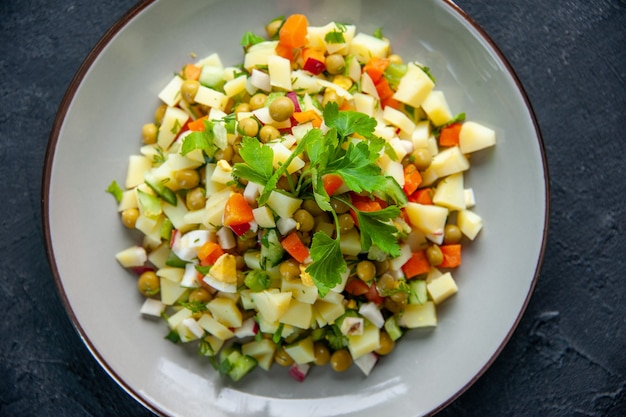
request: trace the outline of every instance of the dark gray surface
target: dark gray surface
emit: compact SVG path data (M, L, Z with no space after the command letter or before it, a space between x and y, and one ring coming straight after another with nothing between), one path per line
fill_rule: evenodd
M626 144L626 4L619 0L517 1L458 0L458 4L484 28L511 62L529 95L543 133L551 176L552 206L548 244L542 272L525 315L507 346L488 371L465 393L439 415L443 416L492 416L515 415L578 416L617 416L626 414L626 280L624 227L626 186L623 169ZM48 137L59 104L77 68L105 31L135 3L131 0L99 2L35 0L31 1L0 0L0 186L2 190L0 296L0 416L144 416L152 415L130 397L102 370L82 343L60 301L46 257L41 221L40 193L42 169Z

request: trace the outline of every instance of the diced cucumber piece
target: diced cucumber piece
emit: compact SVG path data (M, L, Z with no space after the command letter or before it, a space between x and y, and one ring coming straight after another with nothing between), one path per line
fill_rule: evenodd
M246 355L240 355L237 359L232 365L229 375L232 380L236 382L238 381L250 372L257 366L258 362L254 357Z
M427 288L426 281L422 280L413 280L409 282L410 290L409 303L414 304L424 304L428 299Z
M170 189L165 186L164 183L156 179L149 171L144 174L144 179L147 185L160 197L168 203L174 206L178 205L177 204L177 198L175 193Z
M390 338L394 341L398 340L403 334L402 330L399 326L397 320L395 316L391 316L384 322L384 328Z
M278 232L274 229L268 229L267 231L261 240L261 252L260 261L262 269L269 269L279 264L282 259L284 252L280 242Z

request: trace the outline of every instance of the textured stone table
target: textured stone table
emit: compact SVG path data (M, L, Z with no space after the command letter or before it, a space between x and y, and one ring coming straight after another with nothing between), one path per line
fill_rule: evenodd
M550 230L544 265L530 304L510 342L486 373L463 395L439 415L446 416L611 416L626 415L626 247L624 239L626 182L623 163L626 147L626 6L623 0L514 1L461 0L457 2L484 28L509 59L525 87L536 112L543 133L551 177L552 205ZM46 257L41 226L40 192L42 168L50 129L62 96L83 59L107 29L135 3L131 0L92 1L0 1L0 186L2 190L0 293L0 416L146 416L151 414L116 385L93 359L75 331L58 297Z

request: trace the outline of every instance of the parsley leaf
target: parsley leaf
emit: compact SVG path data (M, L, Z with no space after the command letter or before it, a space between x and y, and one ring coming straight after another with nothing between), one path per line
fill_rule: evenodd
M245 136L243 139L240 154L245 163L236 163L233 167L233 175L237 178L243 178L258 184L265 185L269 180L274 172L273 163L273 151L271 147L264 145L255 138Z
M310 274L318 290L319 294L322 298L333 288L341 282L341 275L347 268L345 260L340 249L340 243L338 239L333 239L323 232L317 232L313 237L310 251L310 255L313 261L307 268L306 272Z
M265 39L257 35L252 32L249 31L245 33L244 34L240 43L240 45L244 47L244 49L248 49L251 46L261 42L265 41Z
M378 28L374 31L373 36L378 39L383 39L382 28Z
M287 169L295 157L302 153L305 149L310 133L316 131L312 129L305 135L287 159L274 173L268 180L265 184L264 189L258 199L258 204L261 205L265 204L271 193L276 187L277 183L280 178L287 170Z
M339 174L350 189L358 193L364 190L370 192L379 189L385 185L384 176L381 175L381 169L376 163L371 160L371 155L370 150L366 142L361 142L356 145L350 143L344 157L334 161L328 166L328 170Z
M374 190L373 193L374 196L383 200L390 204L394 204L399 207L403 207L408 203L408 199L402 188L398 183L393 177L388 176L384 178L385 184L380 190Z
M173 330L171 330L165 337L165 339L169 340L173 343L178 344L176 343L180 343L180 336L177 331Z
M377 124L375 119L366 115L366 114L354 111L340 111L337 102L330 102L324 107L323 116L326 125L330 128L335 127L340 138L343 139L355 133L369 139L374 137L373 132Z
M184 156L190 152L197 149L202 149L209 157L213 157L218 148L214 142L215 136L213 128L215 124L211 121L205 119L204 124L205 126L204 131L191 133L184 138L181 149L181 154Z
M345 43L345 39L342 32L334 30L330 32L329 32L325 35L324 40L329 44L338 44Z
M341 23L335 22L335 25L337 29L327 33L324 38L325 42L329 44L337 44L346 43L345 38L343 34L347 29L346 25Z
M106 192L107 192L113 195L117 202L118 203L120 203L122 199L123 194L123 190L122 189L114 179L108 187L107 186Z
M395 206L389 206L381 210L370 212L359 211L355 209L361 234L361 242L362 250L367 251L374 242L382 250L392 256L395 257L400 255L400 248L396 236L397 228L387 222L392 219L397 218L400 214L400 209Z

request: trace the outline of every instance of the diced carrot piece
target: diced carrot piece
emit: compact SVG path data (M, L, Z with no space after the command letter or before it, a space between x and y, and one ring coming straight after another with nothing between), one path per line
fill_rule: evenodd
M459 137L462 125L462 123L453 123L441 129L439 139L439 145L446 147L457 146L459 143Z
M322 123L322 118L318 113L313 110L308 110L301 112L294 112L292 116L299 124L310 122L312 123L313 127L319 128Z
M195 65L190 63L190 64L185 65L182 70L182 77L186 80L198 80L201 73L201 68Z
M413 252L410 259L402 266L402 269L406 278L410 279L423 274L427 273L431 270L431 266L427 258L424 250L421 251Z
M204 120L208 120L208 116L206 116L189 122L188 124L188 128L190 131L197 132L203 132L205 128Z
M292 232L286 237L281 241L281 246L297 261L301 263L305 262L309 257L309 250L303 243L299 237L296 232Z
M342 186L344 182L342 177L339 174L325 174L322 179L324 188L327 194L331 196Z
M366 201L357 201L353 203L354 206L357 210L366 212L370 212L377 211L382 209L382 205L378 201L374 200L370 200Z
M421 188L423 189L418 189L408 197L409 201L425 205L432 205L433 203L432 199L433 193L432 188Z
M375 83L375 87L379 96L380 100L383 101L393 96L394 92L386 78L381 78Z
M291 61L293 61L294 55L294 50L295 49L290 46L279 43L277 45L275 49L277 55L282 57Z
M352 206L359 211L366 212L372 212L381 210L383 208L380 202L375 200L371 200L362 200L352 201ZM359 226L357 213L351 208L349 212L352 217L355 223L355 225Z
M407 196L413 194L417 189L422 182L422 178L417 167L413 164L408 164L404 169L404 180L405 180L403 188Z
M198 250L198 258L202 266L213 265L217 260L220 256L224 254L224 250L220 246L220 245L214 242L207 242Z
M345 111L354 110L355 108L351 100L344 100L341 104L339 108L340 111Z
M236 226L251 222L254 218L252 209L242 194L233 192L226 202L223 215L223 224L226 226Z
M461 244L450 244L446 245L441 245L440 248L443 254L443 262L438 266L441 268L455 268L461 265Z
M385 70L391 61L387 58L371 57L369 61L365 64L363 68L363 72L366 72L370 77L374 83L377 83L382 77Z
M395 109L399 110L400 108L400 102L392 97L389 97L381 101L381 105L383 109L389 106Z
M286 19L281 28L279 34L279 43L292 48L300 48L305 46L308 30L308 21L305 15L299 14L293 14Z

